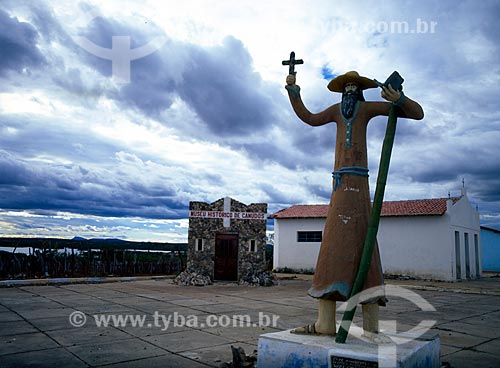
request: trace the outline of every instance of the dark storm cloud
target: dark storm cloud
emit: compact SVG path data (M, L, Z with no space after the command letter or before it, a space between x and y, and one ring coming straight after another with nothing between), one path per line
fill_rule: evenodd
M53 196L45 196L41 197L39 190L42 188L47 188L67 190L72 190L76 187L70 184L66 175L53 175L39 167L35 167L23 162L17 157L4 151L0 151L0 175L4 178L0 184L1 202L0 207L7 208L30 208L34 202L39 203L44 203L54 198ZM7 195L13 192L17 195ZM44 206L50 205L46 203Z
M158 218L179 218L183 216L187 206L178 195L179 188L167 178L140 159L124 163L123 154L117 154L129 148L111 144L96 137L89 132L72 129L71 124L63 125L41 119L13 116L0 116L0 128L4 127L0 140L0 208L22 210L35 210L66 211L75 213L122 217L131 216ZM189 183L182 189L189 192Z
M12 8L25 8L29 9L30 21L37 30L38 34L47 41L57 41L67 46L71 46L69 43L70 39L69 35L64 30L59 22L56 18L52 9L43 2L35 2L28 0L14 0L9 2Z
M414 181L425 183L435 183L453 181L459 182L464 177L471 185L471 191L476 191L481 198L479 199L485 200L489 197L495 201L500 200L498 188L500 187L500 164L497 160L485 159L478 155L476 151L464 148L462 152L451 153L439 151L423 156L430 160L432 156L436 162L432 165L425 165L415 168L405 170ZM496 191L497 195L493 195Z
M483 35L497 45L500 44L500 23L498 20L498 14L500 14L500 4L497 0L488 2L488 10L482 13L481 20L478 25L480 28ZM496 58L498 58L500 51L498 47L494 50Z
M313 185L309 184L307 187L310 193L316 197L320 198L318 202L319 203L328 203L330 199L332 192L332 184L331 186L332 180L330 179L325 177L324 183L326 184L322 186L318 185Z
M45 59L37 46L39 37L36 29L31 24L19 21L17 18L11 16L3 10L0 9L0 49L2 53L0 60L0 75L4 75L9 71L21 72L25 68L36 68L45 63Z
M34 115L0 115L0 147L16 156L33 158L39 155L47 155L64 158L66 160L84 163L95 163L114 155L122 147L95 136L91 132L75 128L71 121L59 119L51 119ZM8 133L10 128L15 133Z
M262 87L263 82L258 74L252 71L252 61L248 52L240 41L232 37L227 37L221 45L209 49L195 48L190 56L190 62L184 76L184 83L179 91L180 96L193 107L198 114L208 125L212 133L223 136L231 136L251 133L269 128L274 117L272 106Z
M108 49L112 47L111 38L118 35L130 36L132 49L144 45L156 36L163 36L166 42L155 52L131 62L131 83L122 86L119 92L111 96L126 107L134 106L143 113L158 119L160 113L170 107L174 98L179 96L197 114L211 134L221 137L227 137L253 133L270 127L276 119L273 109L272 93L258 74L253 71L252 59L242 42L230 36L226 37L221 44L211 47L203 47L171 40L152 24L147 27L135 27L132 23L117 19L96 17L82 34L95 44ZM111 62L86 52L83 60L105 76L111 76Z
M82 105L92 108L95 104L97 98L98 98L106 92L105 88L94 82L95 81L85 80L80 70L76 68L64 68L57 73L53 73L52 78L53 82L67 91L78 97L78 102Z
M12 155L4 151L0 151L0 186L14 187L19 186L28 185L31 175L32 174L30 170L17 162Z
M131 83L125 85L115 94L111 95L118 103L127 108L131 107L135 108L146 115L160 120L160 114L171 106L176 95L175 72L171 65L174 61L170 59L162 53L161 50L138 60L132 61L131 66ZM164 49L171 49L167 44Z
M271 140L260 143L234 144L232 145L235 149L243 151L247 157L254 161L259 162L263 164L272 162L277 163L289 169L295 169L302 164L297 158L296 153L290 152L290 147L281 147Z
M297 203L298 198L292 193L285 193L276 187L271 184L265 183L260 183L259 187L269 198L269 202L276 204L284 204Z
M337 127L335 123L331 123L320 127L312 127L301 123L296 129L296 134L290 137L292 140L294 147L304 154L304 159L300 164L310 168L314 168L318 165L323 165L328 161L333 169L333 162L336 139L336 131Z
M92 43L104 49L112 50L120 57L127 58L127 50L119 50L113 44L113 37L125 37L129 39L130 43L130 49L135 49L147 43L155 36L164 35L163 31L159 30L154 24L145 20L140 17L131 17L119 18L107 17L92 13L92 8L85 6L83 8L82 20L92 15L88 23L82 25L80 32L71 36L80 36L85 38ZM112 77L112 65L111 60L95 55L92 51L88 51L83 49L79 49L79 55L85 59L85 62L91 65L102 74L109 77Z
M98 168L90 170L82 170L76 165L56 165L48 163L40 163L34 164L23 160L4 151L0 151L0 175L3 179L0 183L0 208L15 210L33 210L54 212L61 211L92 215L119 217L172 218L181 218L188 204L178 202L176 189L160 183L137 183L134 177L120 176L113 172Z
M194 45L169 41L156 53L134 62L132 66L132 83L123 87L117 99L122 103L136 106L144 113L157 118L159 113L170 106L174 97L178 96L196 113L212 137L224 138L264 132L276 122L276 115L274 111L272 94L259 75L252 71L252 61L250 55L241 42L228 36L221 45L205 48ZM197 136L201 134L206 138L206 132L199 132L191 127L191 123L187 121L175 127L185 131L186 135ZM163 121L169 127L170 121Z
M81 71L77 68L67 66L64 57L54 50L64 50L84 61L88 56L82 48L77 45L56 18L52 9L45 3L19 0L11 1L6 0L4 4L11 17L9 20L5 20L5 12L0 11L0 48L3 53L0 62L0 75L5 72L5 64L13 70L22 71L33 81L40 81L47 87L52 86L53 83L82 98L91 97L98 97L103 94L104 88L99 86L95 81L84 80L81 75ZM22 23L17 20L16 15L20 15L23 19ZM78 101L83 104L85 100ZM13 84L7 87L13 88Z

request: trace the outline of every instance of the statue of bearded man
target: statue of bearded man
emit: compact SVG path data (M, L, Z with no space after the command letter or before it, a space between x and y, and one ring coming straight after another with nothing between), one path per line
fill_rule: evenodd
M381 97L387 101L367 102L363 96L363 90L378 87L373 80L359 75L355 70L334 78L328 85L329 91L342 93L342 101L331 106L319 113L311 113L305 106L300 95L300 87L295 84L296 78L294 74L288 75L286 82L291 104L298 117L308 125L319 126L330 123L335 123L337 128L333 180L333 188L326 222L312 286L307 293L318 300L318 318L314 323L295 329L292 333L336 335L336 302L348 300L358 269L368 227L371 207L368 179L366 134L368 122L374 117L383 115L388 116L391 104L398 105L398 117L420 120L425 116L420 105L390 86L382 87ZM385 305L386 299L382 296L362 303L363 327L366 336L377 339L379 305ZM363 289L367 289L383 285L383 276L378 247L375 245L367 278Z

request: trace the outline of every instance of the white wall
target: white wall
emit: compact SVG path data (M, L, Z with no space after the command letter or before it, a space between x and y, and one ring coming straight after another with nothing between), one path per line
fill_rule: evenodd
M273 256L273 268L280 268L287 267L297 269L313 269L315 268L321 242L297 242L297 231L323 231L326 219L322 219L275 219L275 234Z
M415 216L381 217L379 231L377 236L384 273L410 276L418 278L451 281L466 278L465 233L469 236L469 263L470 277L474 278L481 274L481 255L479 215L472 207L466 195L453 205L449 205L446 213L441 216ZM275 219L274 268L314 269L316 265L317 257L319 253L320 243L297 243L297 231L323 231L326 218L322 219ZM461 274L457 277L456 273L455 248L455 231L459 231ZM474 240L474 235L477 235L479 258L477 263Z
M391 274L409 276L420 278L453 281L452 268L455 264L451 262L451 247L448 220L447 216L408 216L406 217L385 217L381 218L379 230L377 237L380 251L382 264L384 273Z

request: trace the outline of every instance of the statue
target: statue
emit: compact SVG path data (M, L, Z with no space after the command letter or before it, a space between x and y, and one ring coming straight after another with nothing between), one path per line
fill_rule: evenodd
M336 122L337 128L333 177L333 189L312 286L307 293L318 300L318 318L314 323L292 330L292 333L336 335L336 301L348 301L357 272L369 223L371 207L368 179L366 133L368 121L377 116L388 116L392 105L397 106L398 117L421 120L424 114L420 105L403 94L400 87L403 79L395 72L389 79L395 88L389 83L383 84L360 75L355 71L350 71L331 80L328 85L329 91L342 93L342 100L319 113L311 113L305 106L300 95L300 87L296 84L296 73L293 68L295 64L302 64L303 60L296 60L293 52L288 60L282 64L291 66L286 81L286 86L292 106L297 116L308 125L319 126ZM362 306L364 335L378 342L384 339L378 335L379 306L387 302L383 296L365 302ZM363 290L383 285L383 276L378 248L375 244L367 276ZM366 102L362 90L378 87L382 88L381 97L389 102Z

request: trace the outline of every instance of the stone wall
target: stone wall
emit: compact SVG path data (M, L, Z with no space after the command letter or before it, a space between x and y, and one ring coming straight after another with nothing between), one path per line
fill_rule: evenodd
M259 273L266 270L265 252L266 248L266 220L244 219L235 219L225 220L228 227L224 227L224 219L220 218L189 217L187 270L209 276L213 281L215 258L215 243L217 234L238 234L238 281L252 273ZM255 213L267 214L267 203L254 203L246 205L233 199L226 198L226 207L224 210L224 197L210 204L203 202L190 201L190 212L195 211L223 211ZM203 239L203 250L196 250L196 239ZM256 240L256 252L250 252L250 240ZM229 199L230 209L227 205Z

